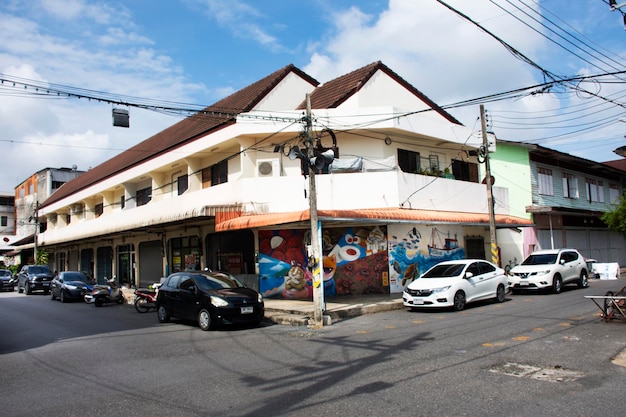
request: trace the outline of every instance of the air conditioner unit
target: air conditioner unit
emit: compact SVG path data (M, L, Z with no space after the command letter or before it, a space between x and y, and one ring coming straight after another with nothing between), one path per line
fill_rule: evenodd
M278 159L269 159L265 160L257 160L257 177L271 177L280 176L280 163Z

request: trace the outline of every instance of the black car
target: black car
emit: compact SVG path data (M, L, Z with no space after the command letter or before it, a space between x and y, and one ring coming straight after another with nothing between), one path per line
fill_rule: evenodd
M13 291L14 289L13 275L10 270L2 269L0 269L0 291L6 291L4 290Z
M84 295L92 290L94 283L88 276L81 272L77 271L62 271L52 280L50 288L50 294L51 300L59 299L61 302L65 302L73 300L83 300Z
M24 265L22 268L17 277L17 288L19 293L23 292L26 294L32 294L33 291L37 290L42 291L46 294L48 294L50 289L50 283L54 277L54 276L50 269L47 265Z
M264 303L261 294L253 289L247 287L231 275L223 272L199 271L187 271L171 274L159 289L157 299L157 306L158 318L161 323L169 321L170 317L175 317L186 320L196 320L202 330L214 329L218 324L240 324L245 323L258 325L264 317Z

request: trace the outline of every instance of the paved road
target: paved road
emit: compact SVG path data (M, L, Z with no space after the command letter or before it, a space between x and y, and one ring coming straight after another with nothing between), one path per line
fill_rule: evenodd
M80 303L64 304L39 295L0 293L0 416L325 416L576 416L624 415L626 368L613 364L610 360L626 347L626 323L603 323L596 306L583 295L599 295L626 285L621 281L593 281L587 290L568 290L559 295L513 295L503 304L484 303L459 313L444 311L411 312L403 310L356 317L319 330L267 324L257 328L234 328L202 333L193 323L175 322L158 325L155 314L139 314L130 306L112 305L100 308Z

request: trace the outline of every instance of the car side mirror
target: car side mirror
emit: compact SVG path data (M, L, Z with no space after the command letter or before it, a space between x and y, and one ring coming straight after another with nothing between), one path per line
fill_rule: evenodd
M563 265L565 264L565 260L564 259L560 259L559 262L562 266Z
M468 279L473 277L474 275L473 273L468 271L468 272L465 273L465 279Z
M192 285L188 287L188 291L192 292L193 293L197 292L196 291L196 287L193 285Z

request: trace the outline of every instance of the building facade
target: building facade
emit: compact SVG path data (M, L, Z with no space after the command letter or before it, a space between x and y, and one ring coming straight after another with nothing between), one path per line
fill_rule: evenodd
M291 64L144 141L67 183L40 206L37 214L42 228L37 240L47 250L56 269L78 269L94 275L100 282L114 275L119 282L145 286L170 273L188 269L210 268L229 271L269 297L310 298L312 294L310 264L312 239L320 240L326 294L395 293L431 265L445 259L484 257L490 244L487 192L479 177L479 162L471 153L481 145L480 136L469 130L381 62L375 62L322 85ZM329 150L334 158L330 166L319 166L315 174L315 201L320 227L312 233L310 223L312 193L307 176L309 159L297 156L314 152L318 157ZM508 189L495 186L494 194L503 204L497 208L495 218L500 227L523 227L532 224L526 216L511 216ZM305 117L309 107L313 118Z
M533 226L522 228L503 228L498 231L498 244L502 247L502 264L521 262L530 252L540 249L561 248L569 247L578 249L585 257L595 259L599 262L626 264L626 241L620 233L609 231L601 219L603 214L618 207L626 184L624 171L608 165L563 153L533 144L503 141L499 141L497 151L491 155L491 164L496 183L508 188L512 214L532 219Z

